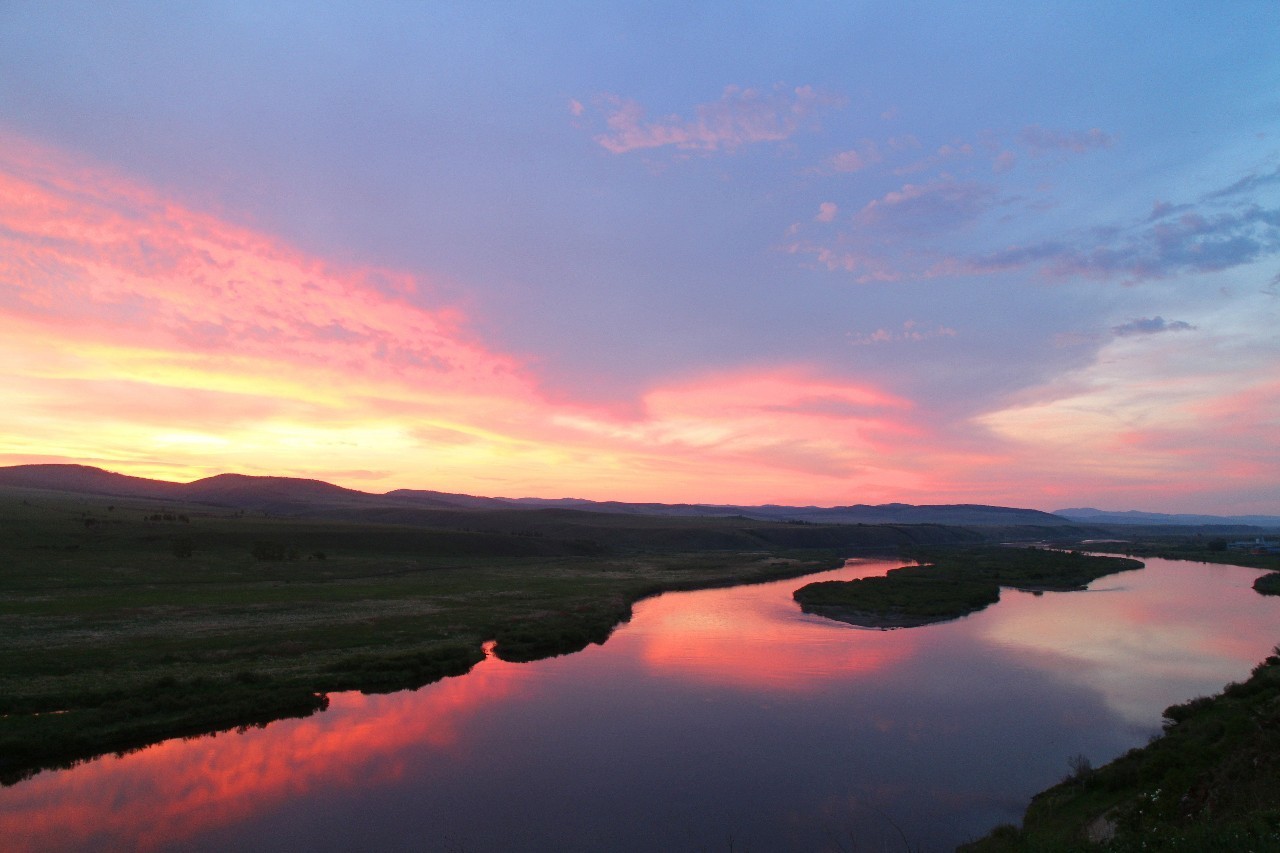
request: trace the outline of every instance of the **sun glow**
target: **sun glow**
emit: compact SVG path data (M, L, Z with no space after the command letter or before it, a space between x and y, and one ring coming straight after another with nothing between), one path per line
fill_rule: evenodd
M824 379L803 365L697 376L647 392L634 415L621 418L586 405L547 400L530 370L513 357L489 349L469 337L465 316L452 306L432 305L430 282L399 271L343 268L299 253L277 240L187 209L92 165L19 141L0 158L0 247L4 260L0 383L12 404L0 416L0 462L91 461L122 472L187 479L227 470L315 476L355 486L414 486L466 491L643 498L737 499L752 494L781 498L815 493L792 482L797 472L831 481L822 489L844 491L854 482L923 486L922 477L884 463L895 437L918 435L910 402L875 388Z
M65 461L94 464L125 473L183 480L229 471L314 477L369 490L412 487L492 495L731 503L985 502L1051 506L1072 492L1150 495L1203 486L1205 470L1223 470L1261 484L1275 473L1252 452L1275 422L1276 383L1266 377L1267 351L1224 388L1219 370L1187 371L1175 341L1160 349L1141 337L1118 337L1098 362L960 423L939 423L922 402L868 382L837 378L804 361L687 371L641 389L626 407L609 407L545 392L534 363L489 347L473 333L466 313L438 299L428 274L340 265L304 254L278 239L184 207L109 171L8 135L0 149L0 394L0 464ZM1198 441L1207 428L1231 441Z

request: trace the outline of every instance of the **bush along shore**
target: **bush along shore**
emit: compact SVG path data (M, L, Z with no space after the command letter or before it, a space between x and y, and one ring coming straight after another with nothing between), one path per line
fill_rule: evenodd
M1280 572L1271 572L1256 579L1252 586L1253 589L1263 595L1280 595Z
M965 548L921 550L911 556L921 564L895 569L881 577L811 583L795 591L794 597L805 611L861 626L886 628L918 626L958 618L980 610L999 600L1001 585L1029 591L1067 591L1083 589L1090 581L1117 572L1141 568L1143 564L1137 560L1031 548L987 546Z
M1050 853L1057 851L1167 851L1173 853L1200 851L1280 851L1280 651L1279 647L1241 683L1230 684L1217 696L1199 698L1166 709L1163 735L1096 770L1079 760L1068 778L1034 797L1020 827L1002 826L981 840L959 848L964 853Z

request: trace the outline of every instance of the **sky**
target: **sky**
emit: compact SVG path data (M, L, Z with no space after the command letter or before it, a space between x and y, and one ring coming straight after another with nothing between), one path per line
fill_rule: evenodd
M318 478L367 491L418 488L486 495L755 504L962 503L1280 515L1280 3L1204 2L387 3L0 2L0 465L68 462L181 482L228 471Z

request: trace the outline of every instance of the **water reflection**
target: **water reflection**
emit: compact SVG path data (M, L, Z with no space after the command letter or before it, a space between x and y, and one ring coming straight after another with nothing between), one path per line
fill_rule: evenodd
M520 679L494 677L495 673L478 668L473 677L449 679L423 691L374 696L351 693L333 694L328 712L301 720L283 720L264 728L170 741L120 757L106 757L67 771L43 774L0 793L0 833L6 850L37 851L123 849L150 850L170 846L214 828L234 824L292 798L306 797L320 790L392 784L406 776L406 748L414 747L446 752L459 748L459 723L470 709L487 702L518 700Z
M982 624L985 639L1012 649L1047 656L1040 666L1054 668L1076 684L1099 691L1113 710L1135 724L1149 726L1154 712L1191 697L1218 692L1227 680L1242 679L1280 637L1276 627L1276 603L1251 591L1259 570L1230 566L1148 559L1148 568L1099 579L1086 594L1040 597L1005 590L1001 604Z
M886 632L862 632L857 642L850 642L848 626L820 617L799 615L789 593L810 580L841 579L880 574L900 564L881 561L860 561L845 569L778 584L705 591L651 599L639 604L632 624L614 639L623 654L633 651L654 676L710 685L738 686L776 691L819 691L834 677L855 677L903 663L912 654L916 644L910 635L889 636Z
M1064 775L1067 757L1083 752L1097 764L1147 739L1164 707L1242 677L1274 644L1275 603L1251 592L1254 570L1150 560L1148 569L1102 579L1090 592L1035 596L1006 590L1000 605L956 622L897 631L867 630L802 614L789 598L798 581L664 596L646 601L605 646L529 665L487 659L466 676L391 696L335 695L327 713L241 733L166 743L120 758L107 758L0 790L0 834L7 850L363 848L367 849L548 850L899 849L899 826L917 849L944 850L1003 821L1016 820L1030 794ZM860 563L832 576L882 573L894 563Z

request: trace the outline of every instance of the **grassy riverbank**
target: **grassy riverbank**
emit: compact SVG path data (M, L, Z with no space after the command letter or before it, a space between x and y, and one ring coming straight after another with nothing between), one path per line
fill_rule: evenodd
M988 546L941 550L920 550L912 555L921 565L897 568L880 577L811 583L795 591L794 596L805 611L867 627L909 627L954 619L982 609L999 600L1001 585L1031 591L1065 591L1081 589L1094 579L1120 571L1141 568L1142 564L1136 560L1039 549Z
M1096 770L1082 763L1065 781L1035 796L1020 827L1003 826L980 841L960 848L965 853L1051 853L1055 851L1102 850L1118 853L1133 851L1280 851L1280 656L1269 656L1244 683L1232 684L1214 698L1201 698L1167 709L1164 735Z
M1254 554L1240 550L1227 550L1225 540L1206 539L1203 535L1189 536L1166 535L1153 537L1139 538L1129 541L1090 542L1081 546L1091 551L1118 554L1135 557L1151 557L1242 566L1276 571L1280 569L1280 555L1268 554Z
M267 518L230 509L0 489L0 691L0 781L14 782L36 770L168 738L311 713L325 706L325 693L339 690L392 691L465 672L483 656L482 644L494 640L496 655L518 661L571 652L604 640L641 597L662 591L744 583L799 575L840 564L840 557L869 549L891 553L920 542L971 541L981 535L957 527L797 525L722 518L680 519L549 511L498 513L436 513L417 523L382 524L366 519Z

